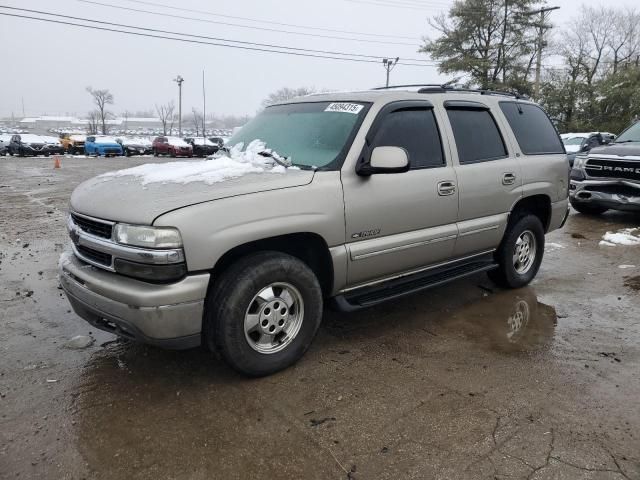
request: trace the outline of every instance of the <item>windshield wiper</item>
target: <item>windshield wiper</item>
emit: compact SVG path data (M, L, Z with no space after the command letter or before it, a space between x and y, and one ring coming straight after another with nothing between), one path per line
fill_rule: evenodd
M258 155L272 159L272 160L280 165L285 167L287 168L291 166L292 166L292 164L288 159L287 157L281 157L278 155L269 150L263 150L265 151L258 152Z

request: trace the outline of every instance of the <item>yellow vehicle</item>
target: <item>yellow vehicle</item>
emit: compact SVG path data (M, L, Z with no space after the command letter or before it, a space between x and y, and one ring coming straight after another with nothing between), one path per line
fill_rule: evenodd
M84 147L86 139L86 135L82 134L60 134L60 140L63 146L65 152L71 154L84 154Z

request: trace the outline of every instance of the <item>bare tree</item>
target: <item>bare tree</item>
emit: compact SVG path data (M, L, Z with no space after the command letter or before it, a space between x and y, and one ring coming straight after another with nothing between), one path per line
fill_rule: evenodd
M108 89L93 89L90 85L86 89L88 93L92 96L95 105L96 105L100 120L103 135L107 134L106 120L110 117L111 113L106 110L107 106L114 103L114 98Z
M316 92L315 88L302 87L294 89L286 87L284 87L272 93L262 102L262 106L266 107L273 104L291 99L296 97L308 95Z
M171 101L166 104L160 105L155 105L156 110L158 117L162 124L163 130L163 135L167 136L167 127L169 122L171 122L171 130L173 125L173 114L175 107L174 101Z
M100 117L99 111L95 110L89 112L87 119L88 121L87 128L88 134L93 135L98 134L98 129Z
M196 136L200 136L200 131L202 130L204 137L204 119L202 113L197 110L198 109L192 108L193 119L192 120L196 132Z

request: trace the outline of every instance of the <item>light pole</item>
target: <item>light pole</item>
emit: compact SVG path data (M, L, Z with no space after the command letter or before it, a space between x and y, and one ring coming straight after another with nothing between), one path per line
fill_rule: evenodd
M178 116L179 128L179 136L182 137L182 131L181 126L182 116L181 111L182 113L182 84L184 80L179 74L174 80L178 85L179 89L179 112Z
M389 82L390 72L397 64L399 60L399 57L396 57L395 60L393 59L384 58L382 61L384 67L386 71L386 87L389 87Z

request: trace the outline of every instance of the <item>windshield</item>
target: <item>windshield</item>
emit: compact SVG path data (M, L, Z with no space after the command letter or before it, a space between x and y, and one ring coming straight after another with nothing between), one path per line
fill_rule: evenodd
M640 142L640 120L626 130L616 138L615 143L632 142Z
M567 138L563 139L564 146L565 145L581 145L583 141L584 141L586 137L569 137L571 138Z
M338 159L350 136L366 113L367 109L365 105L360 103L344 103L319 102L317 103L298 103L268 107L242 128L227 142L228 147L242 143L245 147L255 140L262 140L268 149L275 151L295 166L325 168Z

